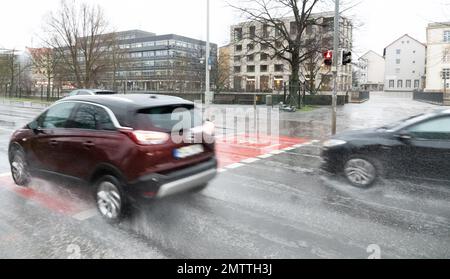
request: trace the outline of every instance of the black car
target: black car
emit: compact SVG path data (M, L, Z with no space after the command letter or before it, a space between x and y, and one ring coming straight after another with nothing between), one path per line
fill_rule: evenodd
M404 176L408 177L443 180L450 180L450 109L418 115L383 127L342 133L322 143L322 156L324 160L323 169L328 172L335 174L344 174L351 184L360 187L369 187L380 177Z

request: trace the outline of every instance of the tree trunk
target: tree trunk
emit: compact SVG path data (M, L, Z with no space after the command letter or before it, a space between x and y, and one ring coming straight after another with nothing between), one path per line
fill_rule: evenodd
M289 105L294 106L300 109L302 108L301 100L299 103L299 94L300 86L299 75L300 67L299 63L294 62L292 66L292 74L290 78L289 87L289 91L290 97L288 103Z

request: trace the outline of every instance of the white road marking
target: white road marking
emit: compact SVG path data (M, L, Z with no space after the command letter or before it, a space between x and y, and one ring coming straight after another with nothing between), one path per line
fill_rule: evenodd
M297 149L294 147L289 147L282 150L286 151L291 151Z
M300 148L304 146L304 144L297 144L292 147L296 148Z
M97 215L97 209L88 209L72 216L75 219L80 221L84 221L89 219Z
M266 154L258 156L258 158L262 159L266 159L271 157L274 155L272 154Z
M217 170L219 172L217 173L222 173L227 171L227 169L222 168Z
M284 153L286 151L280 150L275 150L269 153L275 155L276 155Z
M320 143L320 140L314 140L312 141L311 142L311 143L316 144L316 143Z
M9 172L5 173L0 174L0 177L7 177L11 175L11 173Z
M256 162L260 160L259 158L250 158L246 159L240 162L243 163L250 164Z
M245 166L245 165L240 163L236 163L228 166L225 167L228 169L234 169Z

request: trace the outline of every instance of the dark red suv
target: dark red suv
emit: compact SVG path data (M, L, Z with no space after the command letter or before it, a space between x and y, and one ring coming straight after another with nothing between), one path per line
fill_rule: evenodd
M120 220L126 207L139 199L152 199L190 190L202 190L216 175L217 163L215 155L214 132L214 124L204 121L193 103L176 97L143 94L141 95L84 96L69 97L54 104L32 122L13 134L9 147L9 157L13 179L18 185L25 186L32 175L52 174L84 181L93 184L98 208L102 216L112 223Z

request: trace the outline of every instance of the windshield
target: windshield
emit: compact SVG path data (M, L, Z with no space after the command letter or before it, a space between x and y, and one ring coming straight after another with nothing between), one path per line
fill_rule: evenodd
M175 105L171 106L166 106L144 109L139 110L136 116L134 128L140 130L149 130L156 129L161 131L170 132L175 129L179 130L185 130L202 125L202 118L199 112L195 108L194 106L188 105Z
M395 130L398 128L403 127L426 118L430 116L429 115L419 114L417 115L403 119L404 120L397 121L393 123L382 126L380 129L389 130Z

